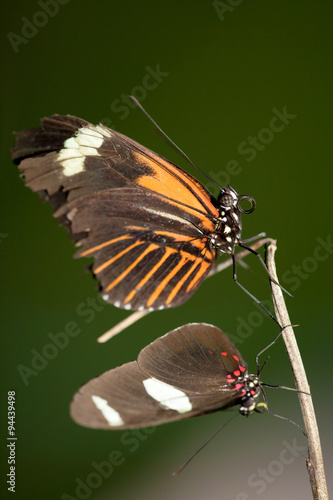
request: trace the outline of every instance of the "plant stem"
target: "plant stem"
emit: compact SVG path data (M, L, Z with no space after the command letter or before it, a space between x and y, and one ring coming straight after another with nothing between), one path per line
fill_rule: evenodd
M282 334L288 354L293 372L297 391L302 391L298 393L299 399L305 427L308 438L308 458L306 462L311 487L314 500L329 500L328 494L321 445L317 423L311 395L303 394L309 392L309 387L303 363L290 320L283 295L280 287L271 282L272 293L276 317L283 329ZM277 248L275 240L268 246L267 264L271 277L278 281L274 256Z

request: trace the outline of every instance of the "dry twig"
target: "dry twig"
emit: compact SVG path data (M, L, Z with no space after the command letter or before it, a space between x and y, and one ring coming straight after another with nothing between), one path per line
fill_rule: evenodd
M309 387L306 374L296 340L286 306L282 292L280 287L271 282L272 293L276 317L283 329L282 334L289 357L294 376L296 387L298 394L306 432L308 437L308 458L306 463L314 500L329 500L328 494L319 433L315 413L312 401L311 395L305 394L309 392ZM272 242L268 247L267 264L269 270L270 276L278 282L274 257L276 249L276 241L272 240Z

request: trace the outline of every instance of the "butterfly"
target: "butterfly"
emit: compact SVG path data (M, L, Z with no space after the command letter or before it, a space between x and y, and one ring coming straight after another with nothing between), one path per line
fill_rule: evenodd
M123 135L101 124L96 126L74 116L56 114L41 120L41 127L17 132L17 141L12 151L13 160L18 163L27 186L49 201L59 224L64 226L79 249L74 257L94 257L93 272L100 284L103 299L120 308L136 310L153 310L178 306L188 300L214 267L219 254L228 254L234 257L235 246L244 246L245 240L241 241L242 215L254 211L255 201L247 195L239 195L232 187L222 188L217 199L197 180L178 166ZM246 199L252 206L246 211L240 204Z
M256 411L261 412L267 409L266 403L258 402L259 395L263 391L259 376L249 374L246 363L232 341L217 327L202 323L192 323L180 327L155 340L141 351L136 361L130 362L106 372L82 386L73 398L70 408L70 413L73 420L82 426L99 429L121 429L152 426L215 412L237 405L242 415L248 415Z

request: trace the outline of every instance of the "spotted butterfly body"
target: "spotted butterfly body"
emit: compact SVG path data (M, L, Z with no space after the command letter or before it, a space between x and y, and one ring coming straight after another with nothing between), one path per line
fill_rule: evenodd
M258 376L248 374L247 366L238 350L226 335L218 328L204 323L184 325L157 339L141 351L137 360L108 371L82 386L73 399L70 410L73 420L83 426L101 429L120 429L151 426L219 411L237 405L241 414L248 415L257 409L257 401L261 390Z
M235 247L240 243L242 225L239 204L240 197L231 187L222 189L218 200L212 197L208 190L196 179L174 164L125 136L102 125L95 126L84 120L70 115L54 115L42 120L41 127L20 132L12 152L13 160L18 163L26 181L26 185L48 199L59 223L67 228L71 237L79 248L76 257L94 257L93 272L100 283L103 299L118 307L135 310L156 309L178 306L188 299L212 270L219 253L234 254Z

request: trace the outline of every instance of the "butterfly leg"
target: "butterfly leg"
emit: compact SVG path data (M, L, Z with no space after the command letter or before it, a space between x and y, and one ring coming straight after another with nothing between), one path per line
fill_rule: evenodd
M257 257L264 268L271 282L272 282L278 286L283 291L288 295L291 297L293 296L284 288L284 287L271 277L268 269L266 264L262 258L259 252L258 252L250 247L248 247L240 242L239 242L238 246L239 246L242 248L246 249L252 253Z
M236 260L234 254L232 255L233 263L233 279L236 284L257 304L265 311L267 315L277 323L281 330L281 326L278 321L268 310L257 298L246 289L243 285L239 283L237 279L236 264Z
M261 238L265 238L266 237L266 233L265 232L261 232L263 233L260 233L252 237L241 241L241 243L247 243L257 240Z
M283 330L283 327L281 330L274 340L264 348L256 355L256 359L257 373L259 374L262 370L263 366L260 370L259 360L259 356L272 346L278 339L281 335Z

